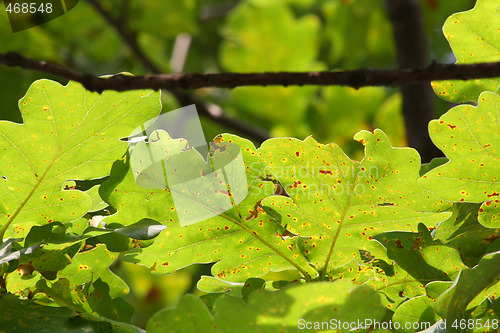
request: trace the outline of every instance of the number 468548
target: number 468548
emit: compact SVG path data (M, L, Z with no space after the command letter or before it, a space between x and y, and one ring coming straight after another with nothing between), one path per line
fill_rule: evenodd
M500 322L498 319L494 319L490 321L489 319L484 322L480 319L475 319L477 320L471 319L455 319L451 326L456 329L469 329L471 330L475 328L478 329L482 329L486 328L489 332L491 330L489 329L497 330L499 327Z
M42 3L39 5L36 3L13 3L15 4L10 3L7 5L6 10L9 13L13 13L17 14L24 13L22 14L33 13L31 14L38 13L52 13L52 3L48 2L49 3Z

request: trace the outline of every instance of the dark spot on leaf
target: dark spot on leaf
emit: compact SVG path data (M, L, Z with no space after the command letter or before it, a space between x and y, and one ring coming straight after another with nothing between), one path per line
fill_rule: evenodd
M492 235L491 237L483 239L487 242L491 244L494 241L500 236L497 235Z

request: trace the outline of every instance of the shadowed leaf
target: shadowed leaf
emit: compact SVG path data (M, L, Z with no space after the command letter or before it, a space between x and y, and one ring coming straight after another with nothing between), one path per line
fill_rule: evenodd
M470 269L465 269L461 271L451 287L437 298L435 307L437 312L448 321L448 328L450 332L456 332L460 331L455 327L450 326L456 320L467 318L466 310L478 305L488 297L495 299L499 297L500 289L498 285L500 278L500 252L495 252L485 255L476 266Z

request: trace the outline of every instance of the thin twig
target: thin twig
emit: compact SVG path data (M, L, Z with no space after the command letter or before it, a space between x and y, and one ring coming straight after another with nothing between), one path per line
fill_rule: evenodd
M29 58L14 52L0 53L0 63L10 67L19 66L23 68L35 70L82 83L87 90L100 92L107 90L125 91L139 89L165 89L169 90L182 89L195 89L211 87L226 88L232 88L244 86L299 86L308 85L331 86L348 86L356 88L368 86L396 86L409 83L428 82L435 80L464 80L500 77L500 62L469 64L432 64L424 68L419 68L392 70L373 70L363 69L347 71L311 72L222 73L218 74L163 74L132 76L119 74L106 78L100 78L89 74L76 71L54 64Z
M157 74L162 72L145 54L141 49L138 44L137 40L133 34L126 30L122 23L111 16L108 11L104 9L98 1L94 0L87 0L102 17L116 30L119 35L128 46L135 56L147 70Z
M270 137L265 131L250 124L228 117L222 113L215 114L210 111L207 105L197 98L186 92L178 91L177 88L163 88L160 87L152 89L167 89L175 97L179 104L183 106L195 104L200 115L204 116L225 127L235 131L259 143L261 143ZM87 0L95 9L116 31L145 68L153 73L158 74L163 73L148 57L141 49L134 34L126 30L124 25L118 20L114 18L102 7L98 1L94 0ZM95 86L85 86L84 82L79 81L89 90L101 91L106 89L101 89L96 85L97 89L91 89Z

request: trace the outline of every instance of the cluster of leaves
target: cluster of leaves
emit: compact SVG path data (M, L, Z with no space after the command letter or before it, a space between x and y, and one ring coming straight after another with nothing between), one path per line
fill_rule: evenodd
M166 1L146 5L142 0L103 0L99 1L108 13L133 31L139 46L154 64L166 73L177 70L174 65L176 39L185 40L187 33L191 41L183 71L198 73L234 71L304 71L333 69L394 68L396 60L391 24L387 17L383 1L363 0L280 0L272 1L252 0L234 1L222 0L184 1L180 3ZM319 142L337 142L349 156L362 157L362 146L351 140L353 134L364 129L383 128L394 146L407 146L401 108L401 95L393 88L371 87L358 90L344 87L247 87L230 90L206 89L197 91L200 97L221 106L227 115L260 127L277 137L286 136L303 138L313 133ZM27 56L66 65L78 70L103 75L126 71L136 74L148 74L116 33L115 29L105 22L88 2L79 0L78 5L68 13L44 25L12 34L6 15L0 15L0 52L17 51ZM432 44L433 56L438 62L449 62L450 49L440 30L444 19L450 14L470 8L472 0L439 1L433 0L419 0L424 11L427 35ZM21 116L16 110L16 100L10 96L22 96L32 82L45 76L13 68L0 68L0 76L10 80L0 80L0 98L6 106L0 109L0 119L22 122ZM208 140L229 130L216 122L201 120ZM166 94L162 94L162 104L167 111L179 106ZM439 103L439 116L449 107L446 103Z
M35 81L18 105L25 123L0 122L0 218L1 309L0 329L51 331L141 332L130 321L133 309L123 299L129 287L108 268L117 260L144 265L156 274L168 274L194 263L214 263L211 276L205 276L197 283L204 296L185 295L176 308L159 311L148 323L148 332L296 331L301 322L362 322L366 320L400 323L401 331L416 331L404 328L406 323L434 323L436 328L445 320L451 333L463 329L452 324L457 320L479 319L491 326L499 316L500 268L500 200L500 130L498 80L467 82L435 82L436 93L455 101L476 103L456 106L428 126L432 140L447 156L421 166L419 154L414 149L393 147L382 130L361 131L353 138L365 147L361 161L350 159L337 144L321 144L311 137L304 140L285 138L270 139L257 148L246 139L226 134L216 137L208 157L214 166L219 152L238 146L245 168L245 174L233 173L247 184L247 193L243 200L233 200L234 188L218 192L214 198L229 198L233 205L223 213L217 212L197 223L181 226L175 196L187 196L192 188L146 188L137 184L138 171L133 169L125 140L137 127L159 115L161 107L159 92L145 91L90 93L73 81L65 87L50 80ZM498 60L499 41L495 32L479 30L481 21L495 19L498 5L492 0L480 0L474 10L450 17L444 28L459 61ZM167 160L172 153L188 154L192 151L184 140L172 139L163 131L152 132L147 143ZM296 270L296 280L290 281L260 279L265 273ZM208 204L204 192L189 196L196 207ZM478 38L476 48L470 51L462 41ZM171 173L181 179L188 177L185 169L175 169ZM94 179L95 186L82 187L82 181ZM389 330L368 326L364 331L381 332ZM478 326L464 330L481 332L485 329ZM228 45L226 52L237 52ZM303 26L315 26L305 20Z

